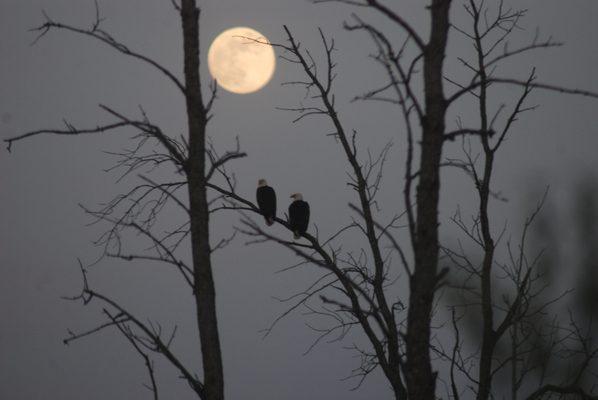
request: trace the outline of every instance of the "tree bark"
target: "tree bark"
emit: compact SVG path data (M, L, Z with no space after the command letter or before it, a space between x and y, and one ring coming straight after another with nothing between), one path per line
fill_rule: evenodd
M202 100L199 70L199 11L194 0L181 0L181 13L184 41L184 60L185 92L188 122L189 146L189 155L186 170L188 180L190 209L190 221L193 263L194 289L203 365L204 400L222 400L224 396L224 385L222 361L217 321L214 283L212 273L209 234L209 215L206 188L205 165L205 134L207 122L207 112Z
M437 278L439 246L438 239L438 211L440 180L440 162L445 129L445 117L447 105L443 90L443 65L448 37L450 0L434 0L430 6L431 18L431 32L430 39L424 50L425 115L422 122L422 139L419 181L417 188L417 215L415 253L415 267L411 282L406 343L408 369L407 376L407 383L410 400L435 400L436 373L432 369L430 357L430 336L431 316Z

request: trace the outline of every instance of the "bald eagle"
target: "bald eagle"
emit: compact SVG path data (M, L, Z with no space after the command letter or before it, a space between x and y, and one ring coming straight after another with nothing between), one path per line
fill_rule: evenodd
M288 210L289 212L289 224L294 234L294 239L299 239L301 235L305 234L309 224L310 210L308 202L303 201L303 197L300 193L296 193L290 196L294 201L290 205Z
M261 213L264 217L267 225L269 226L273 225L276 214L276 195L274 189L268 185L265 179L260 179L258 182L258 187L256 192L256 196L259 209Z

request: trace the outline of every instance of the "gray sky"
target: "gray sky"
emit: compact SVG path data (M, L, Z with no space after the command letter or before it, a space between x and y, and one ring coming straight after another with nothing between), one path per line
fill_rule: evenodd
M80 203L93 207L131 186L133 179L114 184L117 174L102 172L115 161L103 153L130 145L131 132L124 131L76 138L44 136L14 144L13 154L0 151L0 399L143 399L149 394L140 384L148 380L141 361L118 334L110 330L66 347L61 343L69 328L82 331L100 321L100 308L62 301L59 296L75 294L81 287L76 257L90 263L99 253L91 242L103 231L101 226L84 227L90 221L76 205ZM64 32L52 32L32 47L35 34L26 31L42 22L42 8L54 19L89 27L94 17L93 1L72 0L3 0L0 4L0 139L44 127L61 127L63 117L80 128L111 121L97 106L101 102L132 116L142 104L152 120L176 135L185 132L184 102L173 86L154 70L90 40ZM293 256L274 245L244 246L245 238L238 238L230 248L214 256L216 284L228 399L359 399L390 394L380 373L372 375L357 392L348 391L357 381L341 381L359 362L338 343L321 345L306 356L301 355L315 338L300 313L287 319L264 341L260 333L285 307L271 297L285 297L302 289L318 275L310 267L295 273L274 274L294 262ZM260 92L243 96L220 91L209 133L220 150L232 147L237 134L248 157L234 163L239 192L253 198L257 179L264 176L278 192L280 210L286 210L288 194L299 190L311 204L312 220L324 236L351 218L345 203L354 200L345 183L346 164L334 140L324 135L332 130L327 120L315 119L292 125L293 114L275 110L276 106L294 106L303 98L302 90L279 85L299 76L295 67L279 60L273 81ZM221 30L238 25L254 27L275 43L284 40L282 26L286 23L303 43L318 53L317 26L336 38L338 50L337 101L345 126L359 130L361 143L375 151L394 140L381 197L381 219L394 213L401 185L394 171L400 171L404 152L404 137L397 132L397 112L387 105L352 103L348 100L384 81L380 72L367 57L373 50L364 34L343 32L342 23L353 10L339 5L315 5L299 0L222 0L202 3L201 38L204 62L209 43ZM572 184L581 173L598 169L597 101L537 92L531 99L542 107L521 119L498 159L497 187L510 201L494 207L495 216L520 221L530 188L549 182L553 203L566 204ZM517 40L531 39L534 29L565 43L565 47L539 52L510 64L503 72L523 79L534 65L541 81L598 91L597 1L529 0L513 2L530 10ZM157 264L143 265L105 262L90 270L91 284L141 315L160 321L166 327L179 324L176 351L197 370L198 350L190 291L176 275ZM168 0L104 0L100 1L105 29L132 48L153 58L181 76L182 49L179 20ZM441 206L443 229L456 205L471 207L470 182L455 171L445 172ZM191 393L166 364L157 363L163 398L192 398ZM396 8L425 36L428 22L421 0L401 0ZM471 49L452 31L446 73L459 77L457 57L471 55ZM229 234L239 215L217 214L212 227L214 241ZM461 2L454 1L454 21L463 21ZM390 27L382 18L363 13L382 27ZM475 122L467 108L458 110L463 119ZM458 154L459 146L450 144L445 155ZM210 81L205 63L202 68L204 86ZM357 334L343 344L361 340Z

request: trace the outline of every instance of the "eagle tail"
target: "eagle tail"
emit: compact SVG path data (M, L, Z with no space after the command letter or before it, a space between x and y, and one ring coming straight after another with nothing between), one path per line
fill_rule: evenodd
M274 223L274 221L272 217L266 217L265 219L266 223L268 226L272 226Z
M297 240L301 238L301 236L299 232L298 231L294 231L294 239Z

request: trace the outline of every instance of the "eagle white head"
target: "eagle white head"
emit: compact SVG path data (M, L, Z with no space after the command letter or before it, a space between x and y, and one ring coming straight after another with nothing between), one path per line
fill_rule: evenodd
M296 201L299 200L303 200L303 197L301 193L295 193L290 196L290 198L291 198Z
M258 187L264 187L268 185L266 180L262 178L258 180Z

